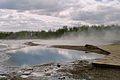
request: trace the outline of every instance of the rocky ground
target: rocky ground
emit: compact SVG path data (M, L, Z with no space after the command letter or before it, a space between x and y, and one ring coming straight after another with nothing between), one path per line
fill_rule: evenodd
M12 68L14 67L12 67L8 69L12 69L13 72L12 72L8 74L0 74L1 78L1 80L119 80L120 78L120 69L105 68L95 67L88 61L78 61L80 60L66 63L57 63L43 64L39 64L31 66L26 66L20 67L15 70L15 66L13 70Z
M0 80L119 80L120 78L120 70L119 68L115 69L116 68L110 68L96 67L90 63L94 60L77 60L77 61L61 63L55 63L43 64L39 64L28 66L27 65L21 66L5 66L7 67L2 66L7 70L5 73L0 73ZM27 45L33 46L37 46L39 45L29 42L28 41ZM98 50L98 48L93 46L90 50L91 51L92 49L96 51L95 49L97 48ZM90 48L88 45L86 49ZM85 51L88 52L90 51Z

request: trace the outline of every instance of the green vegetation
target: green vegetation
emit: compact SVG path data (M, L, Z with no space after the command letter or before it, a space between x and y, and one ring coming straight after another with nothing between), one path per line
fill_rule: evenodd
M93 31L99 32L103 32L100 34L102 34L106 31L114 30L112 31L116 30L120 32L119 29L120 31L120 26L116 25L104 26L105 25L97 26L84 26L86 25L79 27L70 27L64 26L64 27L59 29L55 31L50 30L48 31L43 31L45 30L39 31L27 31L13 32L0 32L0 39L45 39L54 38L58 38L64 35L66 35L74 32L74 33L78 34L77 35L82 33L87 34L91 33L89 32L95 32Z

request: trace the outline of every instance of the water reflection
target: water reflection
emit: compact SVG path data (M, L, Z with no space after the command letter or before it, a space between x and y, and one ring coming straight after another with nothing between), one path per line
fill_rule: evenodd
M90 59L95 59L100 58L105 56L103 55L102 55L94 53L87 53L80 51L71 50L61 49L50 48L36 47L28 47L26 48L14 51L11 51L5 54L7 54L11 56L11 57L8 61L8 63L15 65L19 65L19 66L23 65L27 64L25 65L37 64L44 63L59 62L65 62L75 60L79 60L77 59L81 60Z

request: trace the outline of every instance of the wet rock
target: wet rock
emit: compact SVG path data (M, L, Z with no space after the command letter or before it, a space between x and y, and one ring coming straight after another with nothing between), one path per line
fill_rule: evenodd
M90 53L86 51L85 53Z
M57 67L60 68L62 66L59 64L57 64Z
M0 73L0 76L6 76L8 74L2 73Z
M51 74L49 73L45 73L45 76L51 76Z
M25 45L34 46L38 46L40 44L36 44L32 42L28 42L24 43Z
M93 45L86 44L85 47L91 49L100 49L96 46L93 46Z
M61 77L57 79L64 80L65 80L65 77Z

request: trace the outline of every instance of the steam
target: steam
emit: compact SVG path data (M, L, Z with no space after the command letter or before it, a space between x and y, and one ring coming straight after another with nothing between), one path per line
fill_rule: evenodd
M60 39L65 40L72 40L77 43L83 45L87 44L100 45L104 45L108 44L119 43L120 41L120 30L118 29L111 29L107 30L103 30L101 31L95 30L89 30L86 32L79 32L81 31L69 33L63 35Z

